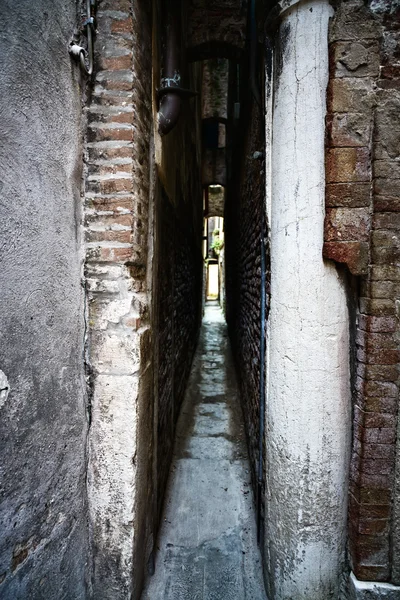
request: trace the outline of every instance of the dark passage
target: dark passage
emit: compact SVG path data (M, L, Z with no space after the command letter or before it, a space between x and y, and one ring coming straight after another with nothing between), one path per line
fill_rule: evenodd
M247 449L235 375L224 318L217 302L206 303L200 338L178 424L174 451L157 548L155 575L149 578L141 600L225 600L261 600L265 599L260 556L257 545L253 497Z

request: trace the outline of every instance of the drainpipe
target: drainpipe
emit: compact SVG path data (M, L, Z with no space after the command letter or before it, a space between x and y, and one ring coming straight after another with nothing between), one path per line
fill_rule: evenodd
M265 287L266 279L265 256L265 247L263 223L262 226L260 242L261 248L261 264L260 315L260 380L259 384L260 388L259 430L259 452L258 465L257 488L257 540L259 545L261 540L261 514L263 474L263 459L264 437L265 403L265 332L266 294Z
M94 60L94 39L95 23L93 14L95 9L95 0L86 0L86 18L82 25L86 28L87 46L87 54L84 48L74 41L71 42L69 49L70 54L78 61L83 72L90 76L93 72Z
M256 0L251 0L250 9L250 80L251 90L255 100L259 107L262 108L260 94L257 82L257 76L256 72L257 66L257 43L258 39L257 34L256 9Z
M160 100L160 106L158 115L160 135L167 135L175 126L179 118L181 110L181 97L179 91L181 79L179 64L180 26L180 2L172 2L166 1L166 41L164 70L164 75L161 81L161 88L158 92Z
M163 70L164 75L161 79L161 88L158 90L157 95L160 103L158 115L158 121L159 125L158 130L161 136L167 135L177 124L181 111L182 97L196 96L197 92L187 89L181 87L180 60L181 28L181 3L177 1L166 0L166 31L165 60Z

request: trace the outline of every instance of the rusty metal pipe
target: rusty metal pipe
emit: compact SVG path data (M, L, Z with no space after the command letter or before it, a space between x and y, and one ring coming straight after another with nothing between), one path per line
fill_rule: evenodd
M167 135L176 125L180 115L182 102L180 91L181 76L179 66L180 32L180 2L166 0L166 29L165 60L161 82L161 86L163 89L163 94L160 100L160 105L158 115L159 130L160 135Z

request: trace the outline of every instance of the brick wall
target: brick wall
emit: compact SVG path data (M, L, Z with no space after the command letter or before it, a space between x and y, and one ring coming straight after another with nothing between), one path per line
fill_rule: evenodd
M168 477L174 441L175 427L190 371L197 340L201 317L201 286L202 282L201 229L193 226L193 207L198 216L201 208L201 195L198 205L191 205L192 197L179 199L175 206L163 192L157 216L159 241L157 286L155 292L158 315L158 406L157 479L158 515L161 509L165 487Z
M168 135L161 138L155 134L156 150L155 154L156 168L154 188L155 206L154 219L155 225L153 269L153 287L152 310L156 333L154 341L155 367L155 395L157 427L156 436L156 525L160 517L173 449L176 423L189 375L201 321L202 286L202 227L201 140L201 94L192 98L183 99L180 116L176 126ZM197 91L201 90L202 69L200 64L190 64L187 60L187 55L182 47L180 54L181 60L180 68L183 86ZM157 49L154 64L154 86L158 87L162 60L161 48ZM158 40L162 35L162 23L156 23ZM182 3L183 14L182 23L186 22L186 4ZM157 105L153 104L153 116L155 124ZM184 39L187 32L183 31Z
M200 60L209 56L223 56L237 58L241 55L241 51L245 46L246 31L247 2L240 0L191 0L189 10L188 49L191 59Z
M264 125L260 109L252 97L245 93L242 97L241 110L243 117L237 125L232 145L236 150L231 163L231 176L226 193L225 212L225 235L226 245L225 252L226 284L226 314L236 366L248 443L253 480L255 483L258 464L260 380L260 300L261 278L261 234L266 235L265 208L265 176L263 155L264 143Z
M400 255L399 185L400 153L400 71L400 19L391 2L377 3L373 12L361 2L348 2L339 5L330 29L330 76L328 99L326 157L327 161L326 212L324 256L345 264L353 275L358 276L359 299L356 320L356 358L354 368L354 431L350 491L350 550L352 567L358 579L399 582L392 569L394 557L391 539L394 532L395 523L392 516L399 389L399 323L397 309L400 293L399 259Z

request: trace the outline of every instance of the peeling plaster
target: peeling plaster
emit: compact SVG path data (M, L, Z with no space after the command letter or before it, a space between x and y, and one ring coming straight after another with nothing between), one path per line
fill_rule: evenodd
M0 408L2 408L7 400L10 390L10 388L8 380L6 376L2 370L0 370Z

